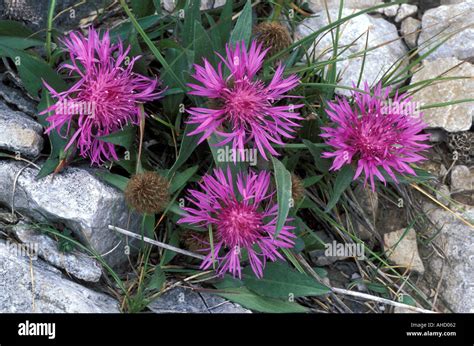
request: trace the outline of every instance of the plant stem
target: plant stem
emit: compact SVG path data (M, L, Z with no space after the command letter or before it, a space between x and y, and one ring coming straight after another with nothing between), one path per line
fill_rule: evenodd
M56 4L56 0L50 0L49 5L47 21L47 25L46 44L46 50L48 63L51 65L52 61L51 60L52 51L51 53L52 33L52 29L53 17Z

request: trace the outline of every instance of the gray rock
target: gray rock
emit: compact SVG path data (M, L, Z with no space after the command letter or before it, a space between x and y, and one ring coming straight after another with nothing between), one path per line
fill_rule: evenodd
M200 293L188 287L177 286L164 293L148 305L148 308L155 313L249 313L250 311L241 307L241 306L228 301L220 297L206 293Z
M413 95L413 102L418 102L419 104L426 105L464 99L474 90L474 66L467 62L462 63L457 59L452 57L450 58L442 58L431 61L424 61L421 69L415 73L411 81L412 84L425 80L439 77L441 74L444 77L462 76L471 78L442 81L438 83L434 83L424 88ZM449 132L467 131L471 127L474 114L474 103L464 102L443 107L431 108L424 110L424 119L430 128L442 128ZM459 64L460 66L454 67Z
M7 313L119 313L119 302L103 293L96 292L69 280L56 269L50 266L41 260L31 260L20 252L16 251L17 247L11 243L10 244L0 240L0 313Z
M386 7L385 7L379 10L379 13L382 13L388 17L394 17L396 16L399 9L400 5L396 4L398 5L394 5Z
M30 158L38 156L40 154L43 147L43 140L42 135L43 129L41 125L26 115L18 111L14 111L2 102L0 102L0 148L15 153L17 152L25 156Z
M109 224L135 231L139 229L139 217L135 214L130 214L124 200L123 193L103 182L93 174L93 171L81 168L71 167L56 175L51 175L39 180L34 179L38 173L37 168L29 167L25 168L25 163L10 161L0 161L0 202L12 206L12 189L15 176L19 171L23 169L17 181L14 199L14 209L36 220L63 224L68 228L83 242L102 255L111 266L118 266L127 260L126 251L126 244L130 244L113 232L108 229Z
M454 216L450 212L440 208L430 203L426 203L423 208L429 218L436 226L427 230L426 235L428 239L432 239L437 248L443 250L443 256L438 255L431 247L425 250L426 254L424 254L426 271L425 276L427 283L427 287L437 287L440 282L439 296L449 308L458 313L474 313L474 270L473 266L474 250L474 238L472 235L473 229ZM465 219L474 222L474 207L467 207L460 215Z
M458 4L463 2L466 0L440 0L440 5L447 5Z
M213 294L205 293L200 293L200 294L204 301L210 313L251 313L251 311L237 304L227 300L219 296Z
M405 42L410 49L416 48L417 44L417 40L419 35L419 31L421 27L421 21L411 17L406 18L402 21L400 30Z
M0 97L8 104L18 108L21 111L29 115L29 116L36 117L37 112L36 111L36 104L28 98L24 96L24 94L19 90L6 85L0 82Z
M223 6L225 5L226 0L201 0L200 6L200 10L202 11L211 9ZM161 0L162 8L171 13L175 10L177 4L177 0Z
M3 16L5 18L23 22L28 27L34 30L42 29L46 26L46 22L48 10L48 1L24 0L3 0L4 11ZM55 9L57 14L55 21L55 26L64 29L68 28L72 29L77 27L82 18L92 13L95 14L99 11L109 6L112 1L108 0L99 2L91 1L84 1L78 2L75 0L57 0Z
M460 192L474 190L474 169L470 169L469 167L462 165L458 165L453 167L451 174L451 192L455 193Z
M438 143L443 142L447 140L447 135L445 131L441 129L435 128L433 129L427 129L426 128L425 133L430 134L429 141L433 143Z
M400 22L404 19L413 15L417 13L418 9L419 8L415 5L405 4L401 4L399 9L395 18L395 22Z
M450 38L427 57L428 60L434 60L440 58L455 57L461 60L469 59L474 57L474 29L472 17L474 10L474 0L465 0L467 1L457 4L442 6L426 11L422 18L422 30L418 42L418 46L422 47L420 54L426 53L430 49L437 45L442 38L448 37L448 35L453 34Z
M401 66L405 66L407 49L400 40L395 26L382 18L375 18L367 14L363 14L352 19L344 24L344 29L340 35L339 46L351 46L339 56L346 59L337 63L337 68L342 76L338 84L351 87L358 81L362 65L363 57L361 53L365 50L367 30L370 30L368 48L378 47L367 52L363 74L362 81L366 81L371 85L378 81L389 69L401 59ZM327 14L324 10L313 17L304 20L296 29L297 40L307 36L328 24ZM323 60L332 57L332 42L331 35L326 35L322 38L318 36L308 52ZM335 92L345 95L351 95L349 90L337 88ZM338 16L338 10L329 10L330 16L333 20ZM350 15L352 10L344 9L342 13L343 17ZM359 57L349 57L357 53Z
M450 204L450 200L451 194L450 190L448 186L444 184L440 184L436 189L436 199L444 205L447 206Z
M20 222L12 227L12 231L21 242L28 244L37 244L38 250L38 256L50 264L58 268L65 270L66 273L78 279L90 282L98 282L102 274L102 269L100 265L96 260L77 250L66 253L58 251L58 243L50 237L41 233L30 225L24 222Z
M326 2L329 9L338 9L340 4L340 0L309 0L307 2L308 6L314 13L326 10ZM379 0L344 0L344 7L348 9L364 9L383 4L383 1Z
M398 266L423 274L425 270L419 254L418 249L415 230L412 228L405 233L405 229L401 229L397 231L384 234L384 249L389 260Z

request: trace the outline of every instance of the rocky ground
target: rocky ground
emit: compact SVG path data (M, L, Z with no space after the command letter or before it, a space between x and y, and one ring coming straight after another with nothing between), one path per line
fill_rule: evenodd
M118 312L121 308L119 300L106 289L103 264L77 247L72 251L61 251L60 240L41 231L39 224L52 224L67 230L79 241L103 256L106 264L118 270L126 267L130 256L128 242L107 227L111 224L128 229L138 228L139 218L127 209L122 192L100 180L100 170L82 166L69 167L59 174L40 179L35 178L44 159L47 138L37 118L37 101L23 92L8 69L3 68L0 91L0 312ZM474 312L474 242L472 225L474 218L474 134L473 130L474 106L472 102L425 110L425 120L429 124L433 146L429 160L422 166L436 178L430 182L430 199L418 192L413 196L426 214L425 226L410 229L401 242L400 238L409 224L400 224L400 208L380 202L378 196L362 191L359 199L370 215L393 264L407 270L438 310L458 312ZM437 1L415 1L357 17L346 25L340 43L348 45L370 29L369 46L382 46L367 56L362 78L372 84L395 63L406 66L410 63L410 51L419 48L420 55L432 48L429 38L441 32L453 34L438 50L413 69L412 84L441 75L472 77L468 79L455 79L430 85L415 95L415 100L428 104L466 98L474 89L474 20L474 1L441 0ZM154 312L249 312L241 307L226 300L170 284L170 290L148 306ZM332 19L337 18L339 0L328 0L329 12L324 11L324 1L308 1L310 10L318 15L304 21L295 28L295 39L304 37L328 23L328 13ZM11 0L3 0L3 17L23 21L32 27L44 25L42 12L47 8L34 8L39 2L24 0L21 8L14 8ZM342 70L340 85L351 86L351 82L359 76L363 57L342 61L338 67ZM374 0L347 0L343 16L382 2ZM315 253L315 263L337 272L339 259L325 260L321 253ZM312 47L314 54L323 56L332 39L328 35ZM36 244L38 248L27 256L11 256L21 245ZM363 49L366 43L364 38L342 54L347 56ZM221 5L219 1L203 3L203 9ZM366 229L361 229L368 243L373 235ZM164 1L164 9L171 11L171 2ZM347 94L347 89L338 89L339 94ZM68 1L57 1L66 8ZM92 10L86 7L84 15Z

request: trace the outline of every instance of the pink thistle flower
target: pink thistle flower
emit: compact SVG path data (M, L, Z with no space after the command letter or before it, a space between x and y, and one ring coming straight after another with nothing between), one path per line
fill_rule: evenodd
M334 102L328 102L329 108L326 112L335 125L334 127L323 127L321 137L325 138L328 145L336 150L332 152L325 152L321 155L325 158L335 158L330 170L338 170L343 166L351 163L353 159L357 161L357 167L354 177L355 181L364 171L365 177L365 185L369 179L371 186L375 191L374 175L386 184L386 180L379 169L384 169L393 180L398 183L395 173L417 175L409 164L426 159L419 154L431 146L421 143L428 139L429 135L419 133L427 126L422 120L422 115L415 108L411 102L411 97L406 94L399 95L397 91L392 101L388 100L390 88L382 89L381 84L376 86L371 96L369 86L365 83L365 92L353 91L354 105L350 105L346 99L339 98Z
M214 248L212 252L210 247L204 250L209 252L201 265L201 269L207 269L212 265L214 259L218 264L218 273L222 275L226 272L230 272L235 276L241 277L241 260L243 250L247 253L250 265L257 277L261 278L267 260L284 259L278 251L279 248L293 248L295 235L290 232L294 227L285 224L276 239L275 236L278 206L273 200L274 192L268 193L270 181L270 173L264 171L257 173L251 171L247 174L239 173L235 187L230 169L225 173L220 169L215 169L213 176L206 174L200 184L202 191L190 190L188 200L194 206L182 208L188 213L177 222L196 225L204 228L213 227Z
M214 107L210 108L193 107L187 111L191 116L187 123L200 125L188 135L202 134L199 144L214 133L221 135L224 139L217 146L232 142L233 149L243 153L244 145L253 140L262 156L267 159L265 150L274 155L278 155L271 143L283 145L282 137L289 138L295 138L292 134L299 125L295 121L303 119L295 110L303 106L302 104L274 106L274 103L285 97L290 98L297 98L285 94L298 85L299 79L295 74L283 79L284 67L280 64L277 68L273 77L268 85L256 77L257 73L261 68L268 49L262 51L262 45L253 41L248 52L243 41L234 46L226 45L226 59L217 53L222 61L218 65L217 70L204 58L204 66L195 65L195 73L192 77L202 85L188 83L192 89L189 94L209 98ZM230 72L229 76L224 77L222 69L224 63Z
M162 96L162 92L154 92L159 85L157 80L132 72L135 61L141 57L137 56L128 60L129 46L125 50L120 39L116 45L111 43L108 31L100 38L98 32L90 27L87 38L78 32L72 32L63 41L65 48L69 53L70 61L62 64L59 69L68 70L68 75L79 78L67 91L57 92L45 82L43 82L57 102L41 113L53 112L46 119L50 124L45 133L55 130L60 133L63 126L67 123L65 137L71 136L66 149L76 143L82 157L89 157L92 163L99 164L111 159L118 160L114 145L103 141L99 138L120 130L124 126L128 124L139 125L141 117L139 104L157 99Z

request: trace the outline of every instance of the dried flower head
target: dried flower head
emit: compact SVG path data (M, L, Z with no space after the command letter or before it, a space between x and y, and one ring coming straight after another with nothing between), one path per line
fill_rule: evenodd
M304 198L305 194L305 190L303 182L296 174L292 174L291 183L292 181L292 197L295 203L297 204Z
M58 92L46 83L44 83L57 102L41 113L51 112L47 119L50 125L46 132L56 131L66 137L70 138L66 149L76 144L82 157L89 157L93 164L99 164L111 159L118 160L114 145L99 138L118 131L128 124L138 125L141 119L140 104L160 98L163 92L155 92L159 84L157 80L136 73L132 71L135 61L141 57L128 58L130 47L124 49L122 42L112 43L108 31L100 38L98 32L90 27L87 38L78 32L72 32L62 41L71 59L61 65L60 70L67 70L69 76L77 78L75 82L67 91Z
M165 178L155 172L144 172L132 176L127 185L125 191L125 198L128 205L133 209L141 213L152 214L158 213L164 210L170 201L169 186L169 181Z
M271 56L287 48L292 44L292 40L289 32L287 28L283 25L277 22L263 22L254 27L254 36L257 41L261 43L265 49L269 49L268 53Z
M279 64L271 81L267 85L255 76L261 68L267 50L262 50L262 45L253 41L248 52L244 42L239 42L235 46L227 45L226 50L227 55L225 59L218 54L221 60L216 71L205 58L203 66L195 65L195 72L193 76L200 84L188 84L191 89L190 94L210 98L209 108L194 107L186 111L191 115L187 123L198 124L197 128L188 135L202 134L199 142L203 141L215 133L225 138L217 146L232 142L233 149L242 152L246 144L253 141L261 154L267 160L266 150L273 155L278 155L272 144L284 145L282 138L295 138L292 134L298 125L297 121L302 119L295 110L304 105L275 105L280 99L294 97L285 94L298 85L299 79L295 74L283 79L284 68ZM223 74L223 62L231 73L225 78Z
M382 182L387 183L380 170L383 169L394 181L398 182L395 173L417 175L409 164L426 159L418 154L431 146L421 143L429 139L429 134L419 134L427 126L422 120L422 116L411 103L411 97L405 94L401 95L396 92L393 100L389 101L390 88L382 89L381 85L376 86L371 94L369 86L365 83L365 92L359 91L353 91L354 104L352 105L345 99L339 98L334 102L329 102L327 113L335 126L323 127L321 137L325 138L327 144L333 148L334 152L323 152L323 158L335 158L330 170L338 170L356 159L357 167L354 178L357 179L364 171L366 184L369 179L373 190L375 190L374 176L378 177Z
M212 265L214 260L217 261L219 274L229 272L236 276L241 277L241 260L244 253L248 256L250 265L257 277L262 277L266 261L270 260L283 259L282 255L278 252L278 248L291 248L294 244L293 239L295 235L290 232L295 227L285 224L279 234L275 238L278 207L273 198L275 192L268 192L270 181L270 173L265 171L257 173L251 171L247 174L239 173L235 186L230 169L225 172L220 169L215 169L213 175L205 175L200 186L202 191L190 190L188 200L193 206L182 208L188 213L178 223L186 223L205 228L212 227L213 231L213 248L208 242L205 250L209 252L200 268L207 269Z

